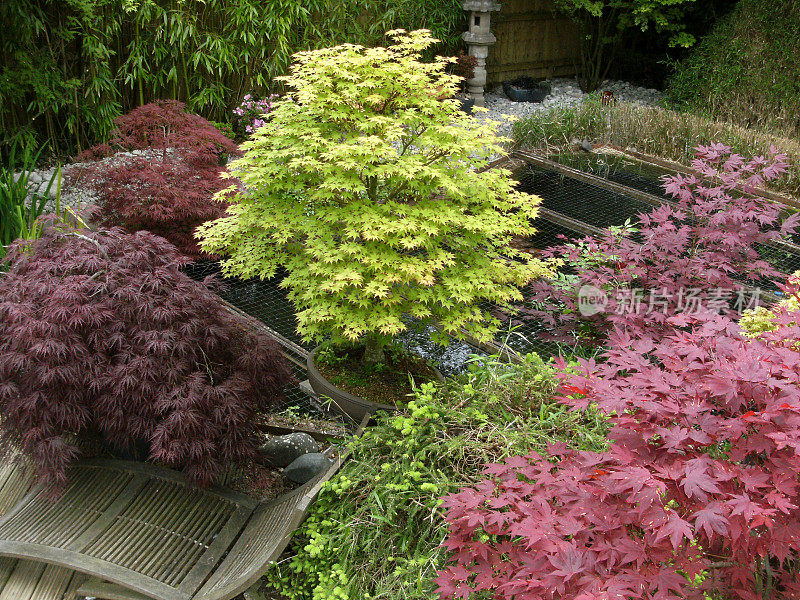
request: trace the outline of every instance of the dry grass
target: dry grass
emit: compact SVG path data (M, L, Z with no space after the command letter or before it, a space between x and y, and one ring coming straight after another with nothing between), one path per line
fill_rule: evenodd
M566 109L554 109L514 123L512 136L516 147L520 148L551 151L570 145L576 140L588 139L593 142L613 145L688 164L694 155L694 148L699 144L707 144L712 141L721 142L732 147L734 151L747 156L766 154L773 144L790 158L790 173L774 184L771 189L800 197L800 145L797 141L742 127L729 123L710 120L704 117L657 107L638 107L623 103L608 107L602 107L596 99L591 99L578 107Z

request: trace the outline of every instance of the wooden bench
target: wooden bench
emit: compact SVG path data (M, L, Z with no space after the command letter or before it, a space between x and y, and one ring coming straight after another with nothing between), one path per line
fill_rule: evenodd
M218 488L201 490L189 485L182 474L148 464L123 461L86 461L71 469L69 488L55 501L42 488L34 488L13 504L13 494L5 496L0 485L0 506L13 505L0 520L0 558L0 579L22 567L19 580L29 587L51 583L62 595L51 600L67 599L66 593L118 600L228 600L250 589L283 550L324 482L334 474L343 460L338 456L331 467L312 481L272 501L259 504L249 496ZM19 595L7 599L50 600L52 596ZM72 577L75 570L93 578ZM9 474L9 486L20 474Z
M86 576L69 569L39 562L20 560L4 557L0 561L0 600L75 600L77 596L77 589L86 581Z
M57 566L0 556L0 600L74 600L76 589L86 581L85 575ZM4 515L24 497L28 494L32 486L31 470L21 463L11 460L0 464L0 518Z

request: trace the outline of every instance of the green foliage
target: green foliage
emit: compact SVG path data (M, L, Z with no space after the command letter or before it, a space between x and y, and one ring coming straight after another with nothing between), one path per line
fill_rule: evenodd
M762 333L770 331L774 331L778 329L777 314L785 310L792 313L800 310L800 298L794 295L790 295L771 307L767 307L761 306L745 311L738 322L743 334L747 337L756 338ZM797 271L788 278L788 284L796 288L800 283L800 271Z
M272 76L283 73L293 51L302 45L311 13L322 0L283 0L265 3L254 0L80 0L40 3L32 0L11 0L0 9L2 16L13 20L3 44L4 58L0 59L6 85L1 89L3 129L12 135L46 136L57 141L59 146L78 150L110 132L114 118L136 106L158 99L184 100L192 110L220 119L233 99L240 98L248 89L269 87ZM60 128L71 134L71 144L57 133Z
M25 150L18 166L16 158L16 147L12 147L9 158L10 168L0 168L0 258L5 256L7 246L17 239L35 240L42 234L42 225L38 218L44 215L51 190L55 192L56 213L60 212L61 173L58 169L43 190L33 193L29 191L31 171L34 169L41 150L34 155ZM19 168L20 172L15 175L14 168Z
M444 39L447 50L454 50L464 27L464 13L457 0L273 0L269 2L254 0L6 0L0 4L0 21L4 26L0 49L0 140L15 140L32 148L49 139L54 150L76 152L106 138L114 118L140 105L159 99L177 99L206 118L222 120L247 92L266 93L273 85L273 77L284 74L295 51L322 46L332 40L372 44L380 42L386 29L413 24L428 26Z
M10 0L0 3L0 20L3 24L3 35L0 39L0 139L12 145L19 144L31 149L51 140L51 149L82 145L84 131L91 131L98 135L108 132L120 108L119 93L113 81L114 73L111 67L114 50L108 46L108 41L119 29L119 23L106 19L111 4L110 0L67 0L59 1Z
M777 325L775 321L775 313L768 308L762 306L754 309L749 309L743 313L738 324L746 337L756 338L762 333L769 331L773 331L777 329ZM800 307L796 299L792 298L786 301L787 308L798 310Z
M603 134L607 115L612 113L610 108L602 106L600 94L595 93L586 97L582 103L567 107L554 107L534 113L529 117L519 119L512 124L511 136L516 146L534 149L554 150L566 147L580 139L598 139Z
M455 94L457 77L445 73L446 58L423 64L419 56L433 41L425 30L411 33L394 32L395 46L371 48L349 45L299 54L286 83L295 90L275 105L266 124L243 146L244 156L229 166L245 187L229 198L228 216L200 227L197 234L205 251L229 256L222 264L225 272L236 276L270 278L283 266L289 273L282 283L298 310L298 329L305 339L332 337L335 342L367 338L368 345L381 345L406 328L405 316L438 323L445 333L463 338L462 328L479 339L489 339L498 321L475 305L484 300L503 304L521 297L518 287L534 278L550 274L549 265L507 247L512 235L530 234L538 198L515 191L507 170L477 170L502 150L490 119L482 122L459 111L457 100L438 100Z
M587 91L594 91L601 84L609 69L613 55L610 51L613 45L621 41L621 34L627 29L636 28L642 31L652 31L666 37L665 45L688 47L694 43L694 37L685 31L683 21L686 4L695 0L554 0L556 8L569 14L582 25L583 33L578 77L582 88Z
M777 137L771 133L711 120L707 117L655 107L648 107L619 103L613 106L602 106L598 96L592 95L587 101L575 107L550 109L513 123L512 136L515 146L546 151L552 151L567 147L575 140L587 139L624 148L634 148L638 151L687 164L695 157L695 147L717 141L731 147L733 151L744 156L766 155L773 144L789 157L789 174L767 185L771 188L800 196L800 143L794 139Z
M218 121L211 121L211 124L215 127L226 137L232 140L235 138L235 133L231 124L226 122Z
M475 361L467 375L441 389L428 384L423 385L403 416L379 414L377 424L366 429L362 437L351 444L352 457L322 491L297 535L293 560L268 573L270 582L289 598L297 600L353 600L387 598L430 600L434 595L436 570L444 565L445 551L440 546L446 534L440 497L478 480L485 462L496 462L521 451L543 450L550 441L562 440L574 447L598 451L605 447L606 426L595 413L571 413L551 398L556 385L555 369L529 354L521 365L507 366L492 358Z
M461 0L326 0L324 8L315 14L313 38L315 47L329 46L344 43L354 43L367 46L383 45L389 42L385 32L400 28L410 30L424 28L430 30L432 35L441 41L426 51L427 58L432 58L434 50L438 53L454 54L462 45L461 36L466 27L466 19Z
M766 0L740 0L734 10L718 23L710 34L702 39L687 59L677 65L668 85L669 97L677 106L718 119L728 120L744 126L768 128L783 136L796 137L800 134L800 53L797 48L797 37L800 30L800 4L796 2L774 2Z

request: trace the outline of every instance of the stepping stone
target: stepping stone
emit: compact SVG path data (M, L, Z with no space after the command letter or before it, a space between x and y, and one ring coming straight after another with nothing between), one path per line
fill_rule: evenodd
M299 383L298 387L305 393L309 396L316 398L317 396L310 383L307 379Z
M320 445L311 435L301 432L296 432L290 434L272 437L264 444L259 449L260 455L271 463L274 467L285 467L289 465L298 458L309 453L318 453L320 449Z
M338 454L334 447L330 447L324 453L311 453L302 455L285 468L283 472L286 477L290 480L301 485L309 481L329 468L334 462Z

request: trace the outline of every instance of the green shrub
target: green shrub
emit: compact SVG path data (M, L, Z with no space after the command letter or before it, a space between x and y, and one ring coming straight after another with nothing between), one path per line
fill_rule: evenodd
M759 306L753 309L744 311L738 323L743 333L746 337L755 338L759 337L761 333L777 330L779 326L777 318L778 314L785 310L791 313L800 311L800 298L795 295L787 295L787 297L771 307ZM797 271L789 277L787 282L795 291L800 283L800 271Z
M800 52L797 47L800 28L800 2L775 2L771 0L740 0L735 9L718 23L710 34L701 40L688 58L677 65L668 85L669 97L677 106L718 119L731 121L744 126L768 128L783 136L792 137L800 134Z
M508 247L511 236L530 234L539 199L517 191L506 169L479 169L501 151L493 120L481 121L461 112L454 96L458 77L445 74L445 59L422 63L419 55L433 43L425 30L408 33L398 29L393 46L372 48L350 45L298 54L287 83L294 91L275 103L267 121L243 147L244 156L230 164L232 174L242 182L244 188L224 197L229 203L226 216L197 228L203 250L226 257L221 264L225 273L245 278L274 276L282 266L288 273L282 282L298 312L298 331L308 340L363 343L365 363L382 362L382 348L395 336L408 328L407 317L438 325L443 333L463 339L466 333L484 341L490 339L500 321L479 307L482 301L504 304L521 299L519 287L538 277L551 275L550 264Z
M774 189L800 196L800 143L793 139L777 137L773 134L713 120L703 116L656 107L635 106L627 103L619 103L613 106L602 106L598 96L592 96L580 105L568 108L554 108L514 122L512 133L515 147L545 151L554 151L566 147L576 140L587 139L624 148L634 148L641 152L687 164L694 158L696 146L719 142L731 147L733 151L744 156L767 155L773 144L789 157L790 172L772 185Z
M605 445L606 424L594 413L569 413L551 398L556 385L554 368L529 354L521 365L508 366L489 358L473 365L467 375L441 389L425 383L403 415L378 415L376 425L366 429L362 437L351 444L352 457L325 487L295 539L295 557L269 574L269 581L289 598L300 600L353 600L385 598L430 600L434 595L436 570L444 565L444 549L439 546L446 534L440 497L478 480L485 462L495 462L521 451L543 450L549 442L562 440L575 447L600 451Z
M433 56L434 51L439 54L452 54L463 45L461 36L467 25L466 16L462 6L462 0L323 0L324 9L315 12L314 29L309 35L312 41L312 46L317 48L345 43L353 43L367 46L384 45L389 41L385 32L395 29L414 30L424 28L431 31L432 36L440 40L427 54L428 59Z
M687 7L694 0L617 0L609 1L585 0L554 0L553 7L570 15L581 31L580 59L577 66L577 77L583 91L594 91L602 84L614 59L614 50L623 44L625 30L634 29L649 33L652 41L662 37L665 46L674 47L678 46L689 47L694 43L694 37L685 31L684 19Z

